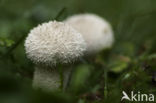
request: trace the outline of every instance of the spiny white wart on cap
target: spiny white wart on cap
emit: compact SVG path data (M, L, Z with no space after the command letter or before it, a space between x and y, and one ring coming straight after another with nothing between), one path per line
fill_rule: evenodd
M80 14L72 16L68 18L63 22L70 24L72 26L82 34L86 42L87 46L87 53L89 54L96 53L102 50L103 49L110 48L112 46L114 39L112 30L111 26L107 21L100 17L94 14Z
M25 43L25 47L26 53L29 59L31 59L34 63L38 64L42 64L50 66L59 63L66 63L74 61L79 57L83 55L83 54L86 49L86 45L84 40L81 34L67 24L55 21L51 21L47 23L44 23L38 26L31 30L26 39Z

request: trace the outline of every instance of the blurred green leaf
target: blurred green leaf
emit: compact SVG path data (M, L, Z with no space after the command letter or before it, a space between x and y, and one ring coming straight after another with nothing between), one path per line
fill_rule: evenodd
M110 70L113 72L118 73L122 72L125 68L126 70L126 68L128 65L128 63L126 62L121 61L117 61L113 64L112 65L112 66Z
M148 56L148 58L149 60L154 59L156 59L156 54L152 54Z
M8 47L12 46L15 42L12 40L5 38L0 38L0 46Z
M86 82L88 81L90 74L90 66L88 65L81 65L77 67L75 72L74 73L72 77L71 83L71 87L73 91L77 92L83 90L85 87L86 89Z
M78 103L86 103L83 99L79 99Z

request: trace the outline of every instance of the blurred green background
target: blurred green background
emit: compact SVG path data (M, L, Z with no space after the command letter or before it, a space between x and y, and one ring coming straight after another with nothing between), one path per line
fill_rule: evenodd
M156 0L0 0L0 103L120 103L121 98L123 90L130 94L132 90L136 92L139 91L142 93L149 93L156 94ZM38 90L33 90L31 86L34 68L32 62L27 59L26 56L23 43L24 43L25 38L31 29L36 26L40 23L45 22L56 19L59 21L63 20L69 16L80 13L89 13L94 13L104 18L109 21L113 28L115 36L115 42L113 47L109 50L105 50L98 54L91 60L87 60L86 59L87 63L80 63L74 66L74 71L69 88L64 92L54 92L46 93L42 91ZM127 100L122 103L129 103Z

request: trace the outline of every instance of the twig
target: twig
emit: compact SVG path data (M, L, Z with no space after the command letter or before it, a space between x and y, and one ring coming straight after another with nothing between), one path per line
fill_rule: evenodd
M8 49L8 50L2 57L2 58L9 55L14 49L16 49L19 44L24 40L25 36L24 34L12 47Z
M59 17L63 14L66 9L65 7L61 9L54 19L57 20L58 20Z

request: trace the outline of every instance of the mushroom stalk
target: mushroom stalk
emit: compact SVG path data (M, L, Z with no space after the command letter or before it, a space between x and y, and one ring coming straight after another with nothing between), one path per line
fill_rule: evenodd
M59 88L61 84L61 80L60 78L59 71L56 69L47 68L43 67L45 68L37 66L36 65L35 69L33 81L33 87L36 88L42 88L46 90L54 90Z
M62 71L62 75L58 70L59 69L53 69L49 67L50 68L46 67L36 66L35 69L33 80L33 87L36 88L41 88L47 90L57 90L59 88L65 90L67 87L68 86L71 74L71 69L73 68L69 68L64 71ZM61 79L61 75L63 76ZM59 87L64 86L61 88ZM62 80L63 82L63 83L61 82Z

